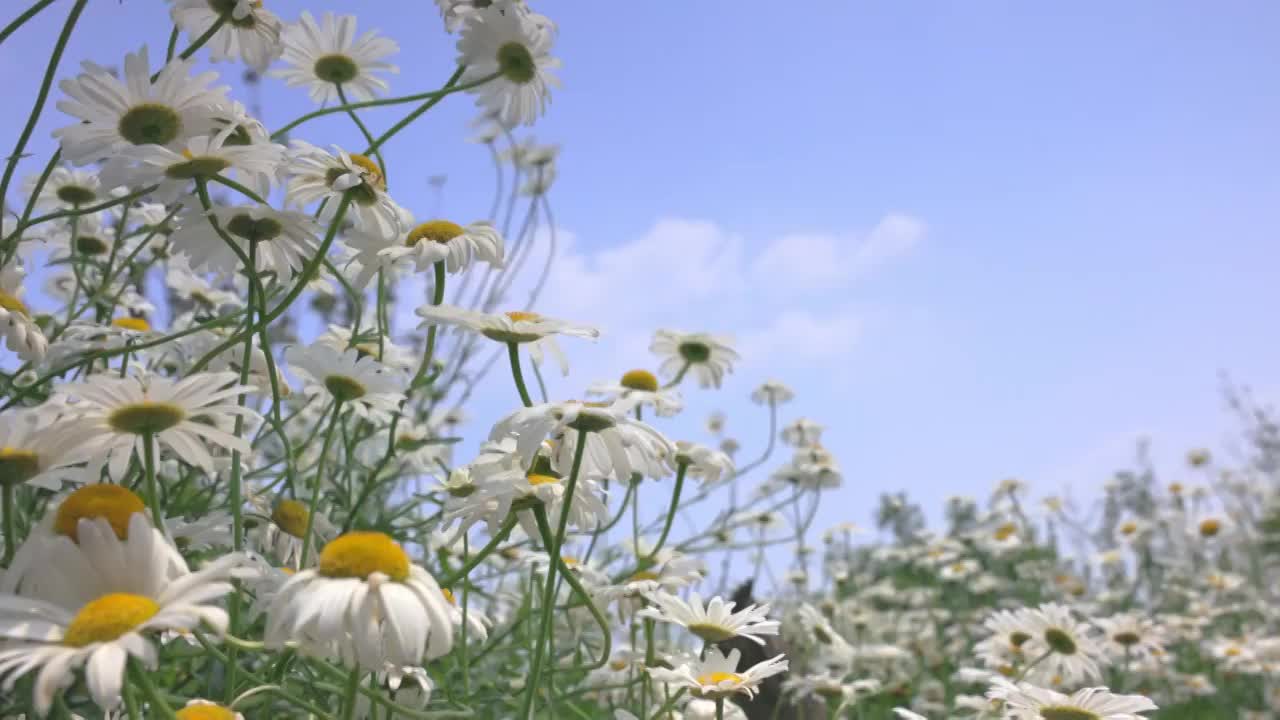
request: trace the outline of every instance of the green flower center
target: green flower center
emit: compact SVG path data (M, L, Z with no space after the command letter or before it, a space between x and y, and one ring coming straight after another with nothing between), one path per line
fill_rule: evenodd
M235 19L233 12L237 4L236 0L208 0L209 7L216 13L221 16L226 16L226 21L233 26L237 28L246 29L254 27L256 20L253 13L247 14L243 19ZM261 7L261 2L251 3L256 7Z
M622 376L620 384L628 389L650 392L657 392L659 388L659 384L654 374L646 370L640 369L636 369L627 372Z
M361 398L367 393L367 389L360 383L354 379L344 375L330 375L324 379L324 385L336 399L344 402Z
M118 126L118 131L122 137L134 145L153 144L165 145L177 138L182 128L181 118L173 109L164 105L147 103L133 107L121 117Z
M1018 631L1016 631L1010 634L1009 639L1011 645L1016 648L1020 648L1024 644L1031 639L1031 635Z
M108 423L111 427L120 432L136 434L159 433L175 426L186 418L186 413L181 407L169 403L153 402L142 402L123 406L110 413Z
M107 243L97 237L84 235L78 235L75 239L75 250L79 253L86 255L102 255L109 251L110 247Z
M681 343L678 348L678 352L685 361L691 364L705 363L710 358L711 350L709 346L704 343L695 341Z
M1054 706L1056 707L1046 707L1040 708L1040 716L1046 720L1101 720L1101 716L1092 712L1078 708L1070 707Z
M689 631L693 633L708 643L722 642L730 639L736 636L736 633L726 628L717 625L704 623L695 623L687 626Z
M13 486L23 483L38 474L40 470L39 457L35 452L11 447L0 447L0 486Z
M165 175L173 179L184 180L209 177L214 176L229 167L230 163L222 158L214 156L201 156L197 157L191 157L187 160L170 166L165 169Z
M1064 655L1070 655L1077 653L1077 645L1074 639L1066 632L1060 629L1054 628L1050 628L1044 632L1044 640L1053 652Z
M227 223L226 229L231 233L251 241L269 241L278 237L283 232L283 225L275 219L265 217L256 219L247 214L238 214L230 219Z
M1126 647L1136 645L1142 640L1137 633L1127 631L1116 633L1113 637L1113 639L1116 643Z
M359 68L351 58L342 54L332 54L323 56L316 61L312 69L319 79L336 84L343 84L351 81L359 75Z
M96 198L96 194L92 189L81 186L73 185L66 185L57 189L55 195L62 201L74 205L81 205L88 204Z
M536 75L536 64L532 55L528 48L517 42L509 42L498 48L497 59L500 71L505 78L516 84L525 84L533 80Z

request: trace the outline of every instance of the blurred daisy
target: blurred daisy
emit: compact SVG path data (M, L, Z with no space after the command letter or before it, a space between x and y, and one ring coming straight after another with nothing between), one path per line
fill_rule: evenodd
M325 12L319 24L309 11L303 11L298 23L287 25L280 37L283 47L282 60L291 67L272 71L272 75L282 78L290 87L306 86L313 103L326 104L339 100L338 90L340 86L350 101L366 101L387 90L389 85L378 75L382 73L398 73L397 66L381 61L400 49L394 40L376 35L378 31L368 31L356 38L357 18L353 15L336 16L330 12Z
M176 143L174 148L149 144L124 148L103 166L102 177L105 183L133 187L157 186L150 196L158 203L170 204L185 197L193 204L198 204L194 197L194 181L209 181L218 176L238 181L262 197L269 195L285 156L285 147L272 143L244 144L227 144L228 130L215 135L199 135Z
M1054 603L1048 603L1033 609L1024 609L1018 613L1018 620L1025 634L1030 635L1034 644L1026 651L1034 657L1044 653L1049 653L1036 669L1039 675L1044 668L1049 676L1058 676L1069 682L1101 678L1101 669L1099 663L1103 658L1102 650L1098 647L1089 625L1076 619L1068 607Z
M20 263L14 261L0 270L0 332L3 336L6 346L24 362L38 362L43 359L48 349L48 342L43 332L33 319L29 309L23 301L25 273Z
M362 355L376 358L383 365L396 370L407 371L412 370L419 361L417 354L407 347L395 343L385 337L380 338L376 333L376 323L367 319L361 326L368 329L362 333L359 340L353 334L351 328L331 323L322 335L317 338L316 342L326 344L340 351L352 348Z
M185 255L175 255L167 264L164 284L180 299L195 304L199 310L213 312L225 306L244 306L244 299L238 293L216 287L202 276L193 271ZM196 222L208 222L204 218Z
M714 484L723 479L731 478L735 473L734 463L727 453L699 444L686 441L676 441L676 462L688 464L687 476L700 479L704 484Z
M1106 646L1111 652L1112 656L1122 660L1127 656L1137 659L1155 656L1162 656L1164 653L1162 628L1151 619L1135 613L1123 613L1107 618L1100 618L1093 621L1103 632L1107 641Z
M720 387L724 375L732 371L732 364L739 359L738 353L731 348L727 338L704 333L685 333L669 330L657 330L650 347L651 351L663 358L659 372L675 381L681 379L690 369L694 372L701 387Z
M756 404L774 406L780 405L788 402L794 398L794 394L792 390L780 381L774 380L768 380L752 392L751 398Z
M305 383L305 393L311 396L322 395L341 402L359 418L377 421L387 418L399 409L407 379L402 373L388 369L372 357L365 356L354 349L340 351L329 345L317 342L309 346L290 346L285 353L285 359Z
M457 46L459 66L467 67L459 83L468 83L496 75L493 79L471 90L477 97L477 104L493 114L507 126L530 125L544 112L549 99L549 86L560 84L550 71L560 66L559 60L549 55L554 35L544 31L523 12L499 7L490 8L467 14Z
M415 311L423 320L421 327L433 325L450 325L473 331L497 342L527 344L535 362L541 363L544 350L557 358L563 373L568 374L567 361L552 337L556 334L587 338L595 341L600 332L594 328L546 317L533 312L513 311L497 314L488 314L450 305L424 304Z
M154 375L120 378L96 374L86 381L62 387L61 392L73 398L74 415L59 430L83 443L83 450L91 455L110 458L111 477L121 477L136 448L140 454L143 438L150 437L161 448L167 447L186 462L209 472L214 472L214 462L209 450L210 445L248 455L252 453L248 441L220 429L230 426L237 414L251 420L259 417L256 411L236 404L235 399L250 388L238 384L238 376L232 372L198 373L178 381Z
M336 654L345 661L368 670L381 670L387 662L399 666L414 665L446 655L453 645L453 626L449 603L433 577L423 568L412 563L402 547L384 533L353 531L329 541L320 554L318 567L297 572L280 590L269 608L265 637L268 647L281 647L286 641L299 640L305 649Z
M229 18L206 43L212 61L241 60L254 72L261 72L279 56L283 49L280 40L282 24L278 17L265 8L260 0L174 0L170 13L173 21L192 41L200 37L225 15L230 14Z
M734 613L735 603L726 601L719 597L713 597L704 607L701 595L694 591L687 602L672 594L659 591L647 596L654 606L641 611L639 616L682 626L708 643L716 643L739 637L748 639L759 645L764 645L763 635L778 635L781 622L767 618L770 605L750 605Z
M56 211L88 206L104 201L110 194L104 192L97 173L81 170L58 164L51 172L36 197L35 208L41 210ZM24 180L23 192L29 196L34 192L39 179L39 175L31 175Z
M390 239L400 237L407 212L393 201L386 191L386 181L378 165L364 155L346 152L335 146L336 156L301 140L293 140L290 147L287 171L289 175L286 196L287 202L303 207L315 202L325 202L319 218L327 222L334 217L342 196L347 192L352 196L347 213L359 227L382 238Z
M551 439L558 441L551 457L556 470L566 474L570 472L579 432L568 431L586 431L583 467L590 466L596 475L613 475L623 482L629 481L633 470L644 469L647 475L659 469L669 474L667 463L674 457L674 446L656 429L628 415L625 407L575 402L541 404L519 409L496 423L490 434L490 440L496 441L508 437L516 438L516 454L524 468L530 468L544 441Z
M317 252L319 224L307 214L291 211L280 211L264 205L254 206L215 206L209 214L197 206L189 206L179 217L179 227L171 236L173 250L183 257L192 269L212 271L224 276L231 276L241 269L242 262L213 226L214 220L247 257L251 241L256 245L255 263L258 273L273 273L281 282L293 278Z
M780 435L783 442L792 447L801 448L812 446L820 442L824 426L806 418L798 418L783 428Z
M13 486L24 483L55 491L60 489L64 481L83 482L88 479L81 468L68 467L83 459L73 451L74 440L56 429L58 415L37 410L10 410L0 416L0 486Z
M174 719L179 720L245 720L242 714L229 707L203 699L192 699L187 702L185 706L174 712ZM199 0L203 3L208 0Z
M57 102L58 109L76 118L77 122L54 131L65 157L74 164L81 165L112 157L126 147L153 144L176 148L186 138L208 133L212 128L212 106L224 100L225 86L213 89L206 86L218 77L213 71L189 76L194 60L174 60L162 67L154 84L150 80L151 70L147 49L145 45L139 52L127 54L121 79L107 69L88 61L82 63L83 71L78 77L61 80L59 87L70 97Z
M635 406L649 406L659 417L671 417L679 413L683 408L683 401L678 391L661 389L656 376L647 370L636 369L625 372L617 383L603 382L595 382L587 389L587 396L602 396L610 400L622 399Z
M104 262L116 244L117 235L115 226L104 224L99 214L80 215L67 223L48 226L43 232L42 238L44 242L42 246L29 245L28 252L40 247L48 248L50 262L72 258Z
M132 534L152 542L123 542L110 531L80 545L76 553L62 556L64 562L79 556L81 560L56 569L75 596L93 598L83 603L48 602L18 595L0 595L0 635L7 639L0 653L0 677L8 677L7 690L17 678L39 668L33 688L33 702L38 713L46 716L57 692L72 685L74 669L84 665L86 685L94 702L105 711L118 706L126 663L131 657L151 671L158 667L158 652L146 636L164 631L190 631L205 626L217 634L224 632L228 620L227 611L211 603L234 589L226 580L242 559L239 555L226 555L199 572L170 575L170 552L157 552L154 543L165 541L148 532L144 517L137 515L134 523L140 531Z
M707 648L704 659L687 662L672 669L657 667L647 668L648 673L656 680L668 683L678 688L688 688L696 697L712 699L723 699L735 694L743 694L750 698L755 696L763 680L786 671L789 663L781 654L738 672L741 650L734 648L726 657L718 647Z
M1044 718L1067 718L1085 720L1146 720L1140 713L1157 709L1156 705L1147 697L1140 695L1125 695L1113 694L1105 688L1084 688L1069 696L1058 692L1024 683L1002 693L1006 715L1012 720L1040 720Z

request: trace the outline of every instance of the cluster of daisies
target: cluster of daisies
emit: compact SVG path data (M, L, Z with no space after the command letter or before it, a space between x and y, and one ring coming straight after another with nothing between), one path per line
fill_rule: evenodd
M250 0L170 0L173 34L126 54L118 70L87 62L77 71L60 69L61 41L50 64L58 149L11 191L12 163L0 182L0 330L6 350L0 361L0 717L171 718L615 717L648 720L816 716L1123 720L1229 693L1243 709L1275 706L1280 640L1271 634L1269 547L1280 546L1280 506L1272 514L1254 477L1156 494L1145 475L1124 476L1108 491L1098 534L1058 501L1034 519L1020 483L1003 485L986 512L967 500L949 504L947 533L927 534L918 507L889 496L878 514L892 544L855 543L849 524L828 531L820 554L812 525L823 498L844 480L818 422L778 417L793 391L771 379L751 393L765 441L748 453L723 414L712 414L703 442L668 435L690 389L717 391L740 359L727 336L659 329L650 363L583 386L576 398L550 399L542 373L549 360L567 376L566 350L599 337L596 328L531 310L555 252L546 196L555 182L558 149L522 134L548 107L557 26L518 0L437 0L444 32L456 35L457 64L445 85L390 95L396 42L333 12L286 21ZM500 177L490 216L465 223L409 210L434 203L411 195L382 150L406 127L455 93L472 93L480 110L473 140L486 148ZM250 80L303 88L318 108L272 131L197 62L242 64ZM477 389L505 398L511 410L477 434L464 410ZM313 118L350 119L340 145L300 140ZM363 115L368 107L404 106L404 118L378 133ZM62 36L75 38L84 0L71 4ZM6 28L13 32L54 4L43 3ZM44 94L33 100L33 124L44 117ZM28 132L11 155L24 158Z

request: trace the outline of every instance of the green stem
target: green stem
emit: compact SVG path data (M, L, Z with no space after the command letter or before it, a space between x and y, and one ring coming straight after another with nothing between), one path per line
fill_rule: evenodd
M560 574L566 582L583 600L585 605L601 629L603 638L603 645L600 658L594 664L574 668L574 670L593 670L604 666L610 661L612 638L612 628L607 619L593 601L591 595L581 583L561 557L558 555L554 558L560 570ZM544 506L538 506L533 509L540 532L544 537L544 543L551 540L551 533Z
M455 85L465 70L465 66L459 66L441 91L404 117L371 143L365 151L365 155L375 151L415 120L436 105L450 92L455 92L480 86L500 76L500 71L463 85Z
M138 664L131 662L130 669L135 683L142 689L144 694L150 702L152 711L164 717L171 719L175 717L174 712L156 687L147 671Z
M358 665L350 671L345 691L344 704L344 708L342 716L342 720L351 720L354 716L356 705L356 696L359 689L362 677L362 673Z
M525 407L532 407L533 403L527 389L523 378L519 354L518 343L512 342L507 342L508 354L514 380L522 402Z
M6 26L3 30L0 30L0 45L14 32L29 20L53 2L55 0L41 0L34 4Z
M648 556L650 563L654 560L668 538L679 503L686 474L689 465L689 461L677 459L677 471L670 504L661 533L653 549Z
M310 555L315 518L325 462L331 443L335 428L338 423L343 401L335 397L333 411L323 440L322 447L311 488L311 496L309 500L309 509L306 526L303 537L303 545L299 567L305 569Z
M189 59L192 55L207 43L228 21L231 17L231 10L223 14L200 36L193 41L193 43L180 53L178 57L183 60ZM158 75L152 77L153 83Z
M363 121L359 117L355 110L348 108L347 113L367 143L373 148L374 138ZM380 151L374 148L374 152L377 162L382 174L384 183L387 182L387 170L385 161ZM343 89L341 83L335 83L336 90L342 105L347 106L349 102Z
M662 387L662 389L669 389L679 385L687 373L691 366L691 364L686 361L671 381Z
M144 465L146 484L155 528L163 533L165 530L163 510L161 506L161 500L156 479L155 462L154 434L146 431L142 436L144 447Z
M717 698L715 702L716 704L716 720L723 720L724 716L724 698Z
M446 577L441 578L439 582L442 587L449 588L465 578L468 573L496 550L499 544L504 541L517 522L516 514L510 514L501 529L492 537L490 541L475 554L467 559L463 565Z
M27 144L40 117L60 61L75 26L88 0L77 0L67 18L50 57L37 97L27 121L10 156L0 183L0 201L6 197L15 169L23 154Z
M551 540L551 546L547 548L549 559L543 601L541 623L538 629L530 669L530 673L527 679L528 686L519 719L528 720L531 716L534 697L539 683L547 637L551 626L557 571L561 563L555 561L559 558L576 485L584 454L588 431L579 429L573 462L563 502L557 532Z
M3 484L2 501L3 529L4 545L3 558L0 564L7 568L10 564L14 555L16 540L14 526L14 502L15 486L7 482Z

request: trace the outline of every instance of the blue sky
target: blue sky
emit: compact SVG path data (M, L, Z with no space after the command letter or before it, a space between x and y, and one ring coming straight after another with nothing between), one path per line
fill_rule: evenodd
M866 523L877 492L903 488L935 505L952 493L983 495L1002 477L1019 476L1046 490L1094 488L1132 456L1136 437L1152 436L1158 460L1180 474L1176 460L1189 445L1218 445L1233 428L1219 395L1219 370L1256 387L1263 398L1280 396L1275 229L1280 218L1280 85L1280 6L1270 2L878 3L678 2L612 3L544 0L534 6L558 21L562 87L534 133L565 146L552 202L568 246L542 308L604 328L598 347L566 343L576 372L560 391L574 396L590 381L650 362L643 350L655 326L724 332L736 335L748 357L720 394L687 390L691 417L671 432L699 437L700 420L712 409L725 409L749 453L763 441L763 417L744 398L764 378L777 375L799 394L787 412L828 423L827 444L843 462L847 485L820 511L820 526L847 518ZM492 176L482 148L464 143L472 102L455 96L387 147L392 193L421 214L432 208L425 177L448 173L442 207L458 219L476 219L488 209ZM402 43L393 93L434 88L449 75L454 50L430 3L361 2L361 28L376 27ZM85 57L110 65L145 41L160 52L169 31L164 4L155 0L91 3L68 52L62 77ZM9 103L0 115L0 136L14 138L68 4L64 0L0 47ZM263 119L274 127L310 108L304 92L266 80ZM21 171L35 172L52 147L48 131L66 123L50 103ZM353 142L347 122L335 116L299 134L319 144ZM501 375L473 409L479 420L495 416L514 400ZM270 7L289 21L303 8L350 10L354 5L276 1ZM386 128L400 116L393 110L368 114L370 125Z

